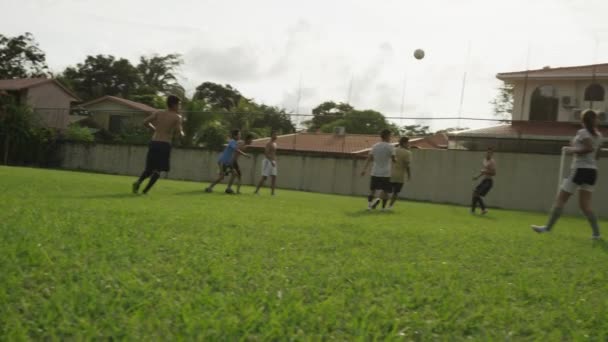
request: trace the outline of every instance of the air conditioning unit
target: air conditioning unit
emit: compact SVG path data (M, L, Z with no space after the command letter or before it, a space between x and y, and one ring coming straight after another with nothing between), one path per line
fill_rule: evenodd
M566 109L572 109L578 107L578 101L577 99L570 96L562 96L561 101L562 107Z

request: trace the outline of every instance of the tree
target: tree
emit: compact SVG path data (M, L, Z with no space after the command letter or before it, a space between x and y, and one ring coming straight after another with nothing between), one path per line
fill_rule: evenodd
M0 79L26 78L29 77L42 77L48 75L48 67L46 63L45 53L39 48L37 43L31 33L27 33L14 37L8 37L0 34Z
M493 105L494 115L499 118L506 120L511 120L513 115L514 93L514 87L512 84L505 83L498 89L498 93L494 99L490 103Z
M344 103L336 103L332 101L326 101L316 107L312 110L313 118L309 121L305 122L309 129L309 131L315 131L319 129L323 126L332 122L339 119L343 118L346 114L354 109L350 104Z
M71 88L85 101L100 97L105 95L118 96L127 98L136 93L140 83L140 77L137 69L125 58L117 59L111 55L98 55L96 56L87 56L84 63L80 63L75 67L68 67L64 71L58 78Z
M3 161L6 166L9 160L9 155L12 145L15 144L26 141L33 133L34 128L36 127L37 121L34 113L30 107L26 105L18 104L12 98L1 103L0 104L0 134L3 138L4 150L4 157Z
M352 110L348 112L340 119L335 120L327 124L323 125L320 129L322 132L329 133L333 132L336 127L344 127L347 133L358 134L379 134L382 130L387 129L392 130L396 135L398 132L397 127L387 121L383 114L379 112L371 110Z
M435 134L439 134L442 133L446 134L448 133L460 131L466 130L470 129L467 127L452 127L448 128L436 131Z
M424 136L431 135L432 133L429 126L419 125L421 124L418 124L414 125L407 125L403 126L400 130L401 135L408 136Z
M181 139L183 146L195 146L201 143L205 145L205 140L201 138L206 127L211 124L215 125L219 120L221 116L207 111L205 110L208 106L203 100L193 100L191 101L184 101L182 106L183 120L183 128L185 136ZM210 136L209 131L207 136Z
M163 56L156 55L151 57L142 56L139 63L136 68L140 76L141 85L138 91L139 94L152 94L156 95L165 94L173 94L183 99L185 94L185 89L178 83L176 72L183 62L179 54L170 54Z
M239 105L239 102L243 96L241 94L238 90L229 85L222 85L211 82L204 82L196 88L196 91L193 97L193 100L202 100L211 107L209 109L230 111Z
M255 115L254 119L251 126L257 132L264 136L269 136L272 130L280 131L283 134L287 134L295 132L295 127L289 115L284 108L281 108L273 106L268 106L263 104L259 106L259 113Z

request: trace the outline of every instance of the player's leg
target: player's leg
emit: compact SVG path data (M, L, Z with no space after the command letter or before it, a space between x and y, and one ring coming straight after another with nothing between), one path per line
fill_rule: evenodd
M579 202L580 208L589 221L593 234L591 238L598 239L600 236L599 226L597 218L594 213L592 207L592 192L585 189L579 189Z
M404 183L391 183L392 193L392 194L389 205L389 210L390 208L391 210L395 203L398 198L398 196L401 191L403 184Z
M148 144L148 149L146 157L146 164L144 170L137 181L132 184L132 193L138 193L140 187L144 180L152 175L152 166L154 163L154 159L156 151L155 146L152 142Z
M148 183L144 189L143 192L143 194L147 194L148 192L154 185L160 177L160 171L154 170L151 175Z
M263 186L267 178L267 176L262 175L259 182L258 183L256 187L256 189L254 193L257 194L259 193L259 189Z
M221 163L218 163L218 167L219 171L218 176L215 181L214 181L204 190L207 192L212 192L214 186L221 182L224 179L225 175L226 168L224 167L226 166Z
M557 197L553 207L549 215L548 221L545 226L537 226L533 225L532 229L538 233L547 232L551 230L560 217L563 211L564 206L568 201L571 195L571 193L562 189L559 193Z
M472 194L471 212L471 213L475 213L475 212L477 208L479 197L480 199L479 192L476 190L474 190Z
M138 193L140 187L143 181L152 175L152 171L145 169L137 181L132 184L132 192L134 193Z
M270 176L271 180L271 195L275 196L276 180L277 176L276 175L272 175Z

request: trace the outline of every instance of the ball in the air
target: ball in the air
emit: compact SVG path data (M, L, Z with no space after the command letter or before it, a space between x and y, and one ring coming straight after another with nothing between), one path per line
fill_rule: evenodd
M422 49L418 49L414 51L414 57L419 60L424 58L425 54L425 53Z

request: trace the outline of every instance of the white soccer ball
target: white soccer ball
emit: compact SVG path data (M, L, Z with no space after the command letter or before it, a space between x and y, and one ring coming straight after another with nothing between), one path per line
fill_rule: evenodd
M424 50L420 49L418 49L414 51L414 57L419 60L424 58L425 54Z

